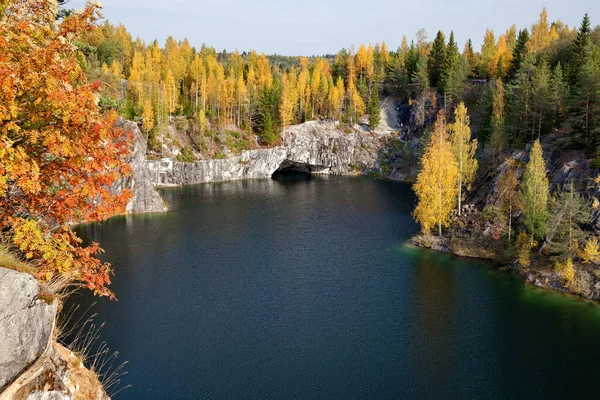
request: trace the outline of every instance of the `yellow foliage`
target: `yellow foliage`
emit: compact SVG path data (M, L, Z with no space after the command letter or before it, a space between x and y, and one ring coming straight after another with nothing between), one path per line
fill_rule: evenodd
M567 286L569 286L573 283L575 276L575 271L573 266L573 262L569 257L565 263L559 266L562 275L565 282Z
M442 226L446 227L450 225L452 212L456 205L459 179L459 170L457 162L451 150L451 146L448 138L444 113L440 111L431 138L422 160L423 167L417 178L414 188L418 198L418 204L414 212L414 217L421 225L423 232L427 233L437 224L440 236Z
M531 242L529 236L525 232L521 232L518 236L515 245L517 253L517 257L518 261L522 268L527 269L530 265L530 258Z
M589 264L591 263L596 264L600 264L600 249L598 240L595 236L589 238L586 242L584 247L581 252L581 257L584 263Z

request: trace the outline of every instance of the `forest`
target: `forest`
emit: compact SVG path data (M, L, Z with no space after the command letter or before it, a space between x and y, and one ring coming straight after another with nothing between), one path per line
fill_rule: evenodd
M168 38L163 45L134 38L123 25L115 26L101 19L99 5L90 5L80 13L51 7L49 2L26 1L21 4L11 2L1 14L9 23L2 26L4 69L2 89L7 102L1 107L3 143L0 149L0 196L4 236L28 259L39 260L47 277L73 270L90 288L101 294L109 294L110 268L93 257L101 249L96 245L83 249L68 226L75 221L97 221L121 211L131 194L126 191L115 197L107 188L129 171L123 157L127 152L124 133L113 127L118 114L137 122L148 139L148 156L162 155L162 137L176 118L191 122L194 148L183 149L181 161L192 161L221 133L229 135L225 143L235 151L278 144L284 127L310 120L327 119L350 125L360 123L374 130L380 124L380 99L392 97L412 108L427 103L429 111L418 109L420 149L400 149L411 154L412 164L421 166L415 189L420 200L414 215L426 233L435 228L440 236L462 212L462 203L477 177L478 165L503 166L498 200L488 211L500 222L509 247L519 254L521 265L529 266L528 253L540 243L564 266L578 260L598 262L598 242L591 233L591 201L584 187L570 185L550 194L546 166L539 140L548 134L560 132L560 151L580 151L593 161L590 168L600 168L600 27L593 28L587 13L578 27L570 27L557 20L550 23L545 8L531 27L519 29L513 25L500 35L487 29L479 52L469 39L461 48L451 33L437 32L432 42L423 29L409 42L405 35L398 49L390 50L385 42L341 49L335 56L311 57L270 56L252 51L218 51L204 44L197 49L186 39ZM510 151L520 149L532 154L528 163L510 158ZM223 158L223 152L211 150L208 157ZM406 142L405 132L398 132L398 143ZM84 162L92 156L97 162Z

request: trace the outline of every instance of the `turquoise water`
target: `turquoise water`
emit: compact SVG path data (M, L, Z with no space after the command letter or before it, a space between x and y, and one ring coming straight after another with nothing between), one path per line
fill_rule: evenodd
M129 363L129 373L122 380L133 387L118 394L117 399L275 399L515 398L594 398L600 370L600 307L525 286L520 280L497 271L484 263L403 245L418 229L410 216L415 201L409 185L363 178L283 176L270 180L208 184L160 191L172 209L169 213L115 218L104 224L80 228L85 239L100 241L116 273L112 288L120 301L99 300L94 309L106 324L101 337ZM86 306L96 300L86 294L75 299Z

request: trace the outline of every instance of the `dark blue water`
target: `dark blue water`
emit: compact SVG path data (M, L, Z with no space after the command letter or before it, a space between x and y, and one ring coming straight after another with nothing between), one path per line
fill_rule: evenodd
M129 362L124 382L133 386L116 397L122 399L349 399L448 398L473 399L594 398L600 373L600 312L597 306L523 286L519 279L508 277L483 263L405 246L404 242L418 230L410 215L415 201L408 185L362 178L305 178L286 176L273 180L209 184L161 191L172 210L166 214L115 218L103 225L80 228L86 239L99 241L106 250L105 259L113 264L116 274L112 287L119 301L100 300L95 309L106 324L102 337ZM86 295L74 299L88 305L93 299Z

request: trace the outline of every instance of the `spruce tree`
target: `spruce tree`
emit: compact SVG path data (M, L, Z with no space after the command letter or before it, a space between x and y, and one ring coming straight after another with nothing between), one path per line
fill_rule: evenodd
M432 46L432 48L428 58L427 67L429 75L429 81L430 85L434 87L438 87L446 58L446 50L445 39L444 35L440 30L438 32Z
M454 34L452 30L451 32L448 45L446 48L446 54L439 81L438 90L442 93L447 93L449 82L452 78L456 79L457 71L454 71L459 68L459 57L460 57L457 45L454 39Z
M580 71L588 56L590 48L589 45L591 41L591 25L587 12L584 16L572 49L570 71L571 85L576 85Z
M517 144L527 140L527 134L531 132L532 122L532 107L533 102L532 95L532 78L535 72L535 57L527 53L513 81L508 87L507 94L507 116L505 122L506 128L510 139Z
M498 77L492 87L492 109L490 125L491 127L491 135L488 147L488 152L492 157L495 164L496 158L503 151L506 141L504 129L505 129L505 90L502 81Z
M379 126L381 119L381 110L379 96L379 89L377 84L372 91L367 108L368 116L369 128L373 131Z
M519 32L516 44L513 50L511 62L509 70L506 76L507 82L512 82L515 78L517 74L521 67L521 65L524 60L527 53L527 44L529 40L529 33L527 29L524 29L519 31Z
M598 120L600 113L600 49L590 44L589 45L590 49L585 61L581 66L577 75L576 83L572 89L571 95L569 101L569 116L568 120L569 124L573 129L577 140L585 144L589 150L597 141L597 137L600 132L600 124Z
M539 140L535 140L530 155L530 159L525 169L521 190L520 198L524 208L523 219L524 223L527 228L532 240L544 238L547 232L548 214L549 186L549 182L546 173L546 165L543 156L543 152Z

